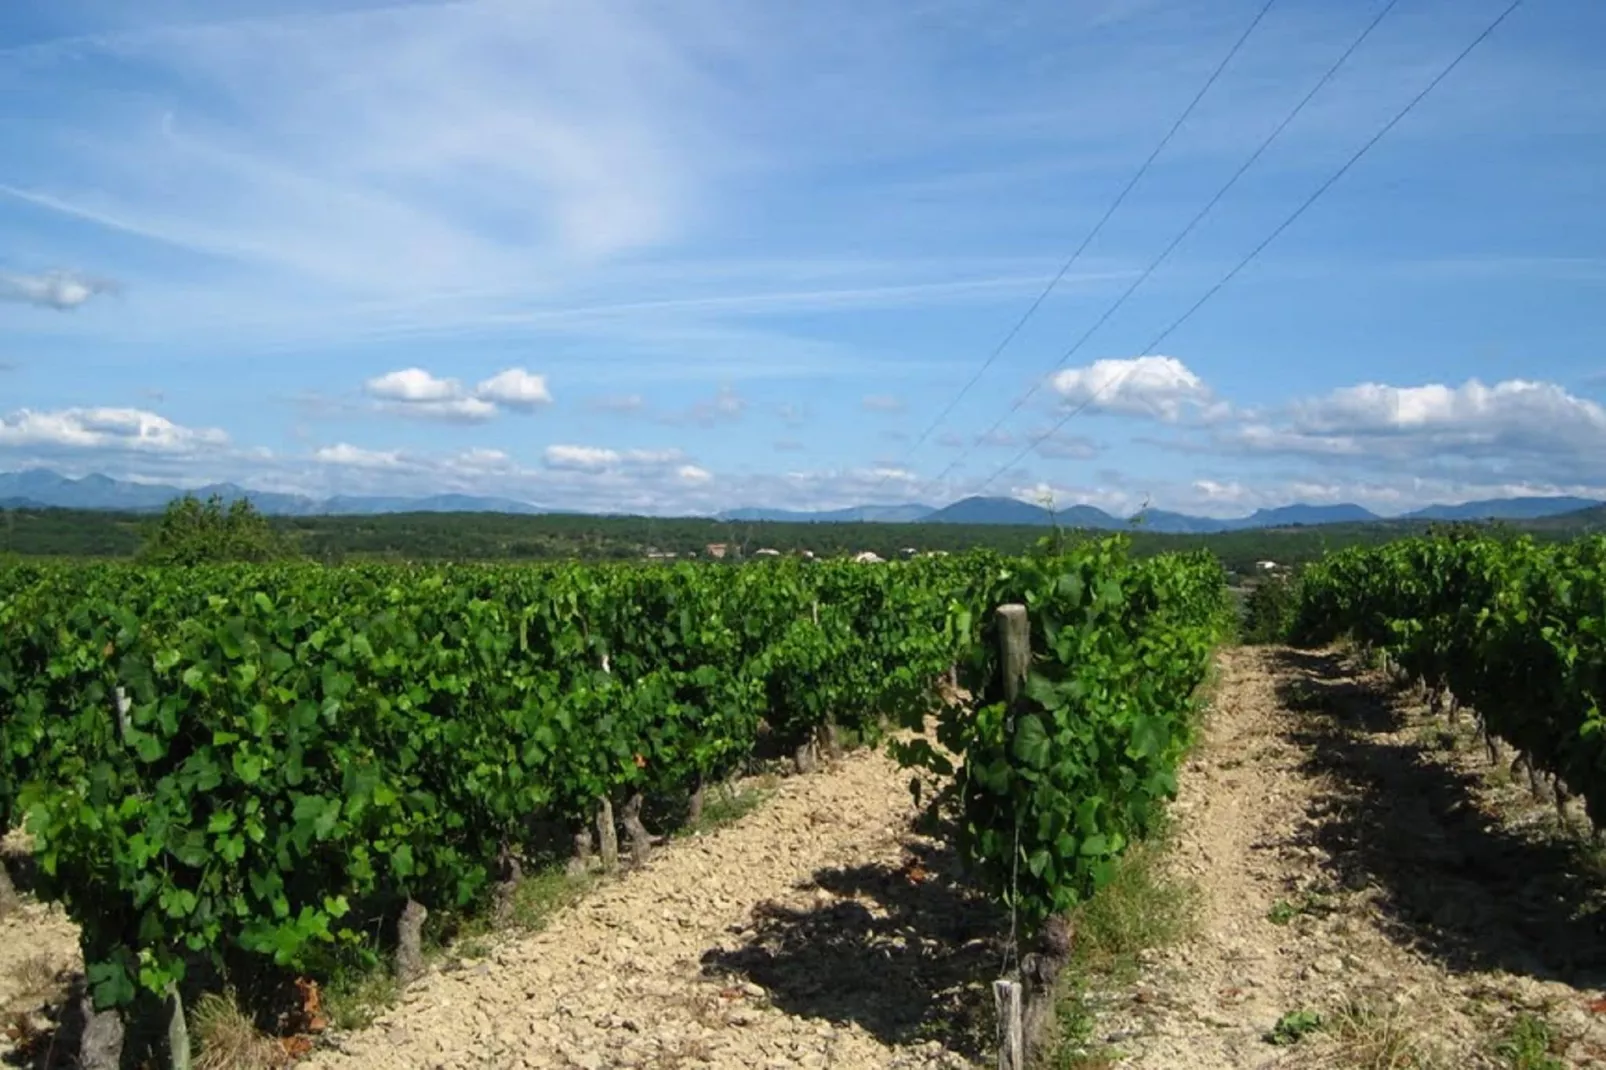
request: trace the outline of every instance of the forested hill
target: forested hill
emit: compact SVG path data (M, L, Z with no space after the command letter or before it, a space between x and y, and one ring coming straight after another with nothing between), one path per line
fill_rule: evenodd
M788 553L807 551L824 556L870 551L889 558L910 550L955 552L978 546L1011 553L1026 550L1047 534L1041 525L878 523L809 523L561 514L531 515L427 512L356 516L274 517L271 522L303 555L334 562L350 558L405 560L636 559L651 554L708 557L710 544L726 546L727 559L752 556L762 549ZM1138 554L1201 547L1215 552L1230 570L1249 573L1261 559L1296 565L1339 546L1374 543L1427 527L1427 521L1398 520L1261 529L1207 534L1167 534L1129 528ZM33 556L132 557L158 519L147 514L24 508L0 510L0 552ZM1606 508L1573 515L1510 523L1509 530L1530 530L1540 537L1564 536L1606 527Z

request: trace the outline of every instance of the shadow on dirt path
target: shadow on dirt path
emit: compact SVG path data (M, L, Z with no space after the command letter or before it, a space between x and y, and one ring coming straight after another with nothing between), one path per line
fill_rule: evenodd
M933 1041L975 1060L990 1050L990 999L986 983L997 974L1001 949L997 934L1008 930L1008 919L995 904L965 882L953 844L956 830L939 826L930 838L906 842L902 864L876 863L820 870L798 888L815 893L815 905L799 908L764 901L755 906L738 948L709 950L701 959L706 975L738 977L765 987L773 1006L789 1014L841 1024L855 1023L890 1046Z
M1606 980L1606 902L1601 871L1584 842L1538 836L1532 829L1506 823L1479 802L1486 759L1472 752L1449 757L1429 744L1443 722L1423 720L1378 674L1362 673L1338 653L1279 650L1274 655L1279 671L1278 695L1289 710L1306 715L1291 721L1284 736L1307 752L1306 771L1331 787L1311 801L1303 842L1321 848L1334 882L1349 889L1377 886L1378 924L1392 941L1435 959L1452 972L1492 969L1584 987L1596 987Z

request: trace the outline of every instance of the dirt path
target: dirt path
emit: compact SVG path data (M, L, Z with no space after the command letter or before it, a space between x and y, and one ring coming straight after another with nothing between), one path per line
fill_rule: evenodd
M1606 1067L1606 1014L1596 1013L1606 972L1602 863L1585 838L1561 833L1553 809L1513 782L1503 761L1493 766L1465 720L1458 730L1339 654L1242 647L1222 652L1220 683L1204 738L1182 773L1175 869L1202 889L1201 925L1197 937L1154 958L1136 988L1114 995L1100 1028L1122 1054L1114 1065L1137 1068L1296 1067ZM1293 1043L1273 1045L1264 1038L1286 1014L1309 1010L1324 1023Z
M309 1070L422 1068L783 1067L966 1067L966 1019L978 1009L994 951L997 918L952 883L952 857L936 842L911 834L914 807L903 775L880 753L860 752L818 775L785 779L768 802L730 827L664 847L647 866L593 891L541 933L501 944L485 961L424 978L379 1022L299 1064Z

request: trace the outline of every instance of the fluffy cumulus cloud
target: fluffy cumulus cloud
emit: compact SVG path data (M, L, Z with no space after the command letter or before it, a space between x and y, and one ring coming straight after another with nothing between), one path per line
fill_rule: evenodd
M459 379L438 377L421 368L413 367L387 373L367 380L363 389L380 410L404 417L462 422L482 422L492 419L505 409L529 412L551 403L552 398L544 377L521 368L507 369L481 382L470 392Z
M188 428L152 412L135 408L93 407L47 411L21 410L0 418L0 447L33 449L45 452L85 450L180 455L228 445L228 436L217 428Z
M64 272L51 272L39 275L0 274L0 300L23 303L64 311L77 309L98 295L114 292L119 288L115 282Z
M1337 389L1220 431L1215 440L1231 450L1255 454L1300 456L1332 465L1402 467L1428 475L1477 472L1495 481L1598 482L1606 478L1606 408L1554 383L1515 379L1487 385L1475 378L1457 386L1437 384L1403 387L1372 383Z
M1052 377L1050 384L1065 406L1095 412L1144 417L1173 423L1187 415L1211 412L1216 403L1213 392L1195 373L1175 357L1154 355L1123 359L1103 359L1084 367L1063 370Z
M544 376L533 374L521 368L509 368L478 384L475 396L481 400L515 409L530 410L549 404L553 401Z

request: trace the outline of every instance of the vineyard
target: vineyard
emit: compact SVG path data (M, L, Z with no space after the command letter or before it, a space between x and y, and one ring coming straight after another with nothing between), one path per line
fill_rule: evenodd
M1301 640L1320 643L1344 635L1385 653L1400 670L1429 689L1434 707L1466 705L1476 711L1487 733L1512 745L1532 777L1542 773L1556 779L1558 804L1569 794L1581 797L1595 827L1606 825L1606 713L1600 706L1606 687L1606 539L1588 538L1557 546L1463 534L1408 539L1378 547L1343 550L1308 568L1301 581L1295 628Z
M1019 559L986 553L885 564L779 561L742 566L209 566L186 568L15 566L0 570L0 819L32 833L41 896L62 903L79 929L95 1009L137 1019L226 984L266 992L263 979L321 978L412 938L426 913L483 910L526 868L566 857L575 865L613 864L619 828L632 855L646 855L661 829L695 816L707 789L765 755L786 755L804 769L844 737L875 739L890 726L904 764L955 774L963 853L991 891L1015 909L1027 938L1102 882L1127 843L1143 835L1175 787L1175 766L1190 734L1192 698L1227 623L1221 566L1206 554L1132 560L1120 539ZM1007 602L1028 607L1032 663L1023 698L1002 701L993 609ZM940 686L954 668L973 703ZM935 716L937 747L919 730Z

